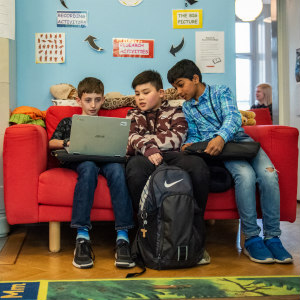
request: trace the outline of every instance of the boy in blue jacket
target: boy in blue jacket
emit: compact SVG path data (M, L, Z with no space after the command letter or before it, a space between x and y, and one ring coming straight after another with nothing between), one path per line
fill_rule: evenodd
M256 157L250 160L231 160L223 162L231 174L234 180L236 201L241 221L242 231L245 236L244 252L252 261L260 263L291 263L293 259L283 246L279 238L281 233L280 226L280 198L278 176L275 167L261 147ZM202 75L199 69L193 61L185 59L175 64L168 72L168 80L177 90L181 97L186 100L183 105L183 111L188 124L187 140L181 150L196 142L209 141L205 152L213 157L220 154L226 142L233 141L237 142L244 141L253 141L244 131L241 125L241 117L230 89L223 85L218 86L214 85L210 86L202 82ZM259 236L261 230L257 223L256 200L256 185L258 183L263 220L264 240Z

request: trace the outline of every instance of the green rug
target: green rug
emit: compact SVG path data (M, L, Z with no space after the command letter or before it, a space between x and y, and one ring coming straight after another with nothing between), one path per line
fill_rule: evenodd
M0 299L45 300L114 300L159 299L226 299L231 298L240 299L246 297L272 299L300 299L300 276L283 276L263 277L251 276L249 277L227 277L185 278L121 279L111 280L107 279L101 280L86 280L58 281L48 280L16 282L0 282Z

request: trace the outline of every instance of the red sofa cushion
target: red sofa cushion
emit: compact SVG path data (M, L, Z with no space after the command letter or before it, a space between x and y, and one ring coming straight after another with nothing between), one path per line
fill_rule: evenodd
M77 173L73 170L62 168L53 168L55 169L48 170L42 173L39 178L38 193L38 203L43 204L55 206L71 207L73 204L73 199L74 191L77 180ZM110 192L106 182L106 180L103 176L99 175L98 178L98 184L95 193L93 208L111 208Z
M271 114L270 113L269 108L259 108L255 109L251 109L249 110L255 112L256 116L255 118L256 122L256 125L272 125L273 123L271 118Z

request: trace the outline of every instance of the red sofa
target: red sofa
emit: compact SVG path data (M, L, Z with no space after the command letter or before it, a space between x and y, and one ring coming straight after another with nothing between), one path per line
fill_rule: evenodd
M77 107L52 106L47 110L46 121L47 130L37 125L15 125L7 128L4 137L3 158L4 180L4 197L8 224L20 224L44 222L49 222L49 247L52 252L60 251L60 222L69 222L71 217L73 193L77 178L76 173L71 170L59 168L56 160L49 155L48 141L60 120L65 117L71 116L75 113L80 113L81 109ZM270 125L272 126L247 126L245 129L247 133L259 142L271 159L279 173L279 178L281 198L281 221L294 222L296 217L296 205L298 154L298 129L290 127ZM210 193L205 214L205 219L238 219L239 215L235 203L234 190L233 188L223 193ZM91 217L93 221L105 221L114 220L109 191L104 178L99 175L99 183L97 187ZM100 115L122 117L126 115L128 108L121 108L113 110L100 110Z

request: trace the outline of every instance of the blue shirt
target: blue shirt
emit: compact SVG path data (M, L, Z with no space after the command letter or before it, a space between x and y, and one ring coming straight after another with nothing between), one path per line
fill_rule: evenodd
M183 103L183 109L188 125L187 139L184 143L193 143L203 141L208 141L219 135L223 138L225 142L231 141L238 132L243 132L244 130L241 126L242 122L240 113L237 106L230 88L224 85L214 85L210 86L210 97L209 94L209 87L207 84L204 93L199 97L198 101L192 99ZM215 116L214 109L216 113Z

